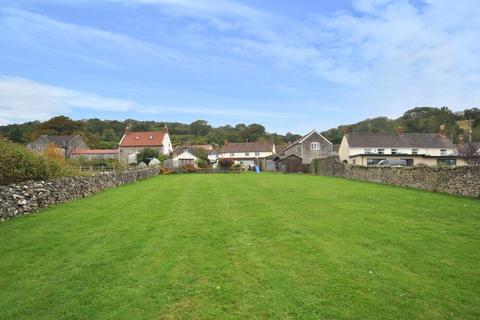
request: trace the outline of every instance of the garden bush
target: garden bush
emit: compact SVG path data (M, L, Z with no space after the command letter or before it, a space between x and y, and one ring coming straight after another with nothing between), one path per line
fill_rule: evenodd
M184 173L195 173L196 171L196 169L194 165L192 164L186 164L181 167L181 171Z
M50 159L44 156L33 153L21 145L16 144L4 138L0 138L0 185L2 185L30 180L42 180L51 179L63 175L63 169L60 163L54 159Z

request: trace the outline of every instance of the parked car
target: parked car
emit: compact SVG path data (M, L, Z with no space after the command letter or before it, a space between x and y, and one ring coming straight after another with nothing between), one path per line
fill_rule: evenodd
M394 160L384 159L386 160L382 160L377 163L377 166L406 166L408 165L406 160Z

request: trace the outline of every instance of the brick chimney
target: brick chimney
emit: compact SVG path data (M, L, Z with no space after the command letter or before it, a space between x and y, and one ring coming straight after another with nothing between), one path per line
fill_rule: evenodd
M442 126L441 124L438 132L438 135L443 137L444 135L445 137L445 124L442 124Z
M343 129L344 133L344 135L348 135L349 133L349 128L348 127L344 127Z
M128 126L124 129L124 133L126 134L130 133L131 129L130 131L130 126Z
M227 145L228 144L228 140L226 138L224 141L224 145Z
M399 135L403 135L404 133L404 129L400 126L396 129L396 133Z
M169 133L169 130L166 124L163 129L164 134L165 133Z

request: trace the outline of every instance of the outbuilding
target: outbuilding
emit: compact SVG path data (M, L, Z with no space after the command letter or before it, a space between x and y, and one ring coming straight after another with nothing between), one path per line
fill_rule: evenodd
M303 169L302 158L301 158L295 154L289 154L291 155L278 156L274 159L275 163L276 171L279 172L290 173L294 173L303 172Z

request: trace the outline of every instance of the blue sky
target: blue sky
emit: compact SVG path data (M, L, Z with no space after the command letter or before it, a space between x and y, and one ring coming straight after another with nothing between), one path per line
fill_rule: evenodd
M305 133L314 128L320 130L381 115L395 117L414 106L447 106L457 110L480 105L480 2L476 0L427 0L423 1L393 0L262 0L7 0L0 0L0 124L47 119L54 115L65 114L77 119L96 117L104 119L136 119L189 122L202 118L214 125L257 122L264 124L269 131Z

